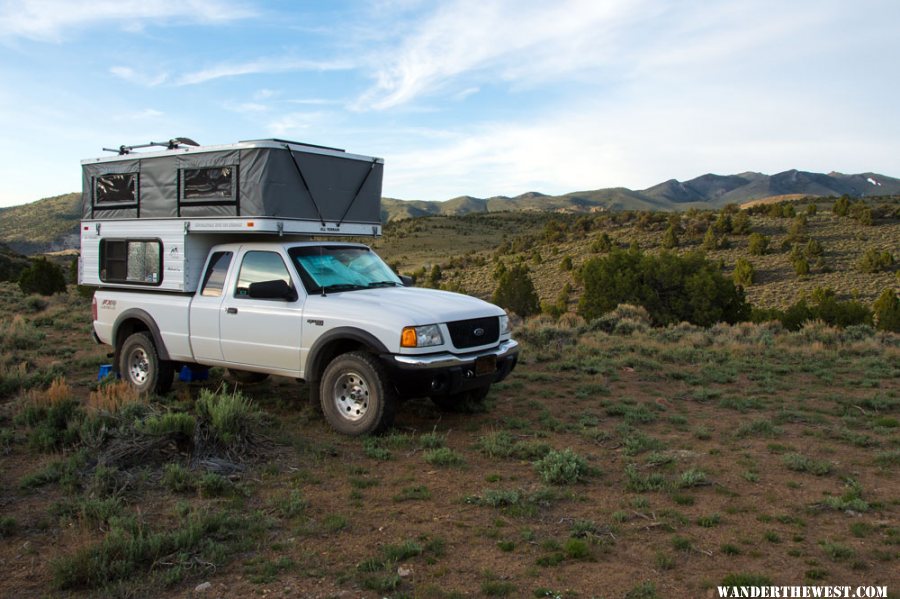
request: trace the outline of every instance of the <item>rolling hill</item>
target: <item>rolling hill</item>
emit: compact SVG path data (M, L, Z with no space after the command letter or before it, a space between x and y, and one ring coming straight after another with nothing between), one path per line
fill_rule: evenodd
M727 176L708 174L683 182L672 179L642 190L633 190L622 187L573 192L556 196L531 191L514 197L499 196L488 198L462 196L442 202L426 201L410 201L391 198L382 198L382 219L384 223L426 216L457 216L482 213L519 212L586 213L629 210L680 211L691 209L716 209L730 203L743 204L777 196L791 197L848 195L858 197L900 194L900 179L873 173L848 175L834 172L827 174L790 170L770 176L761 173L749 172ZM70 249L78 247L79 193L71 193L0 210L0 241L19 253L30 254Z

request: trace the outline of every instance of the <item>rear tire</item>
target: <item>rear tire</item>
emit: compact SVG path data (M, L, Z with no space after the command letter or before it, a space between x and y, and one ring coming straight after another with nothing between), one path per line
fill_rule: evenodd
M386 371L376 357L364 352L351 352L335 357L326 367L320 383L319 392L323 413L329 424L340 433L353 436L379 433L388 429L393 424L398 400Z
M237 370L229 368L226 372L229 379L242 384L253 384L262 382L269 378L269 374L249 371Z
M449 395L435 396L430 397L431 400L440 410L449 412L472 413L485 411L486 405L485 401L490 389L490 384L467 391Z
M122 345L119 351L119 370L120 376L140 393L162 395L169 391L172 387L174 375L174 367L171 362L160 359L157 349L150 334L146 332L138 332L129 336Z

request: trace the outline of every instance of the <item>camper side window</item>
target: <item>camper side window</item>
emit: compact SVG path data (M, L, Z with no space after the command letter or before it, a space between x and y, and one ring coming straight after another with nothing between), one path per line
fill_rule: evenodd
M100 280L106 282L129 283L133 284L156 285L161 284L162 246L159 240L116 240L102 239L100 243Z
M132 205L137 203L137 176L133 173L125 174L110 174L102 175L96 178L95 191L95 204L127 204Z
M214 203L229 203L235 200L234 173L234 167L219 167L188 169L182 169L182 196L181 200L189 203L193 202Z

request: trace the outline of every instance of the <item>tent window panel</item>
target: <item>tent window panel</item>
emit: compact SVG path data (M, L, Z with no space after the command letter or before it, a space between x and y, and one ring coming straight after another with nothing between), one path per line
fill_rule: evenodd
M233 202L235 194L235 188L234 167L220 167L189 169L182 169L182 200L187 201L220 201L224 203Z
M159 240L109 240L103 239L100 245L100 279L105 282L113 282L152 285L157 285L161 283L162 245Z
M126 174L110 174L98 176L96 180L95 204L137 204L137 177L135 173L128 173Z

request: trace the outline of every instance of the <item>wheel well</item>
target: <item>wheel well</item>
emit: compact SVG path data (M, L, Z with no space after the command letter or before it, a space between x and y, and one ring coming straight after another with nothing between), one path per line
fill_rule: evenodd
M116 331L115 345L115 349L117 356L124 341L133 334L139 332L151 332L148 326L142 321L136 318L132 318L124 321L119 325Z
M317 351L313 359L306 377L307 381L319 381L327 365L338 355L354 351L366 351L375 354L379 353L363 342L352 339L342 338L330 341Z

